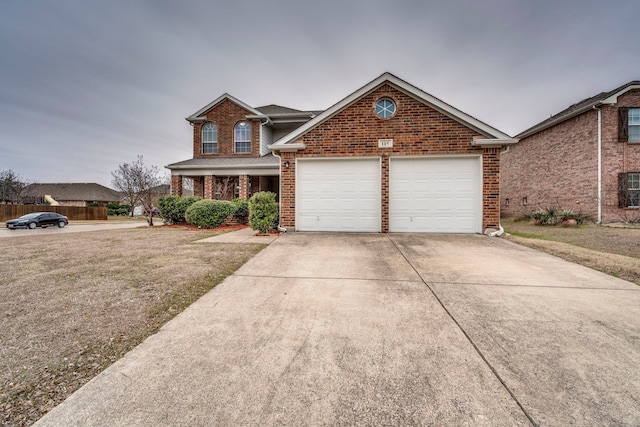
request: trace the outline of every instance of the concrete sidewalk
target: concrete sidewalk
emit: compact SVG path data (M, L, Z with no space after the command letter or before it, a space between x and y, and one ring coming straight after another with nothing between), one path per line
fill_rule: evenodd
M479 236L291 234L284 234L230 277L40 420L38 426L379 425L638 425L640 421L640 287L502 240Z
M279 237L279 234L261 235L257 235L256 231L248 227L239 230L226 233L204 239L197 241L200 243L246 243L265 244L269 244Z

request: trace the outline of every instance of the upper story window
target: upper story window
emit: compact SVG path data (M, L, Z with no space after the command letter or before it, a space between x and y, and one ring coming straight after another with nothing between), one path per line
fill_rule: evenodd
M251 125L247 122L242 121L237 124L234 129L234 133L235 153L251 153Z
M640 108L630 108L628 112L628 142L640 142Z
M621 142L640 142L640 108L630 108L622 107L618 109L619 116L618 133L618 140Z
M218 133L217 126L213 123L209 122L204 124L202 128L202 154L213 154L217 153L218 149Z
M396 110L396 105L394 101L388 98L382 98L376 102L375 108L375 112L378 117L383 118L389 118L395 114Z

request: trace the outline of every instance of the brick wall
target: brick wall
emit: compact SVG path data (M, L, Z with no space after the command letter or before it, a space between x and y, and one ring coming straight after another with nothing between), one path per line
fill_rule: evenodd
M553 206L591 213L595 213L597 209L597 111L590 111L531 136L521 139L520 142L501 154L501 166L500 197L503 216L519 216L537 209ZM527 198L527 205L523 204L523 198Z
M171 195L178 196L182 196L183 194L182 176L174 175L171 178Z
M618 107L640 108L640 90L634 90L619 96L617 105L609 107L603 107L602 112L603 134L602 142L603 156L603 177L602 181L603 215L603 222L626 221L640 217L640 213L637 208L624 209L618 208L618 172L640 172L640 143L618 142Z
M295 157L331 157L380 156L382 160L381 182L382 194L381 206L382 222L382 231L387 233L389 224L388 214L389 210L388 186L389 174L389 156L410 155L474 154L483 156L483 176L485 188L483 192L483 228L496 226L499 222L499 157L496 149L484 149L470 146L473 138L482 135L388 85L383 85L304 135L298 142L303 142L307 148L296 153L282 153L282 168L281 223L286 227L293 227L295 222ZM389 119L381 119L374 114L375 103L382 97L388 97L394 100L397 106L397 113ZM385 149L378 148L378 139L393 139L393 148ZM285 161L289 161L289 168L284 167Z
M596 110L592 110L524 139L501 154L501 168L500 195L502 216L519 216L537 209L553 206L589 214L597 220L598 202L597 177L598 151L598 115ZM618 107L640 107L640 91L631 91L620 96L616 105L602 107L602 222L619 221L630 215L635 215L634 210L619 209L617 195L618 173L640 171L640 143L618 143ZM523 205L523 197L527 198L527 206Z
M194 123L193 128L193 152L194 158L221 157L227 156L260 157L260 119L248 120L244 117L253 114L235 103L225 99L206 113L207 120L216 124L218 132L218 152L215 154L202 154L202 141L201 130L205 123ZM234 151L234 128L239 121L248 121L251 125L251 153L240 153L236 154Z

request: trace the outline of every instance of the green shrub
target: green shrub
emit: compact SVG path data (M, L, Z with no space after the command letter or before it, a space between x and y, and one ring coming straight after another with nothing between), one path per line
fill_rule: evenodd
M125 216L129 214L130 212L130 205L122 204L124 205L122 205L117 202L109 202L107 205L108 211L108 215L113 216Z
M200 200L200 197L190 196L186 197L174 196L165 196L158 199L158 206L160 210L160 214L166 224L178 224L186 222L185 214L187 209L193 204Z
M185 213L185 218L188 224L204 228L215 228L221 225L229 215L231 215L236 211L236 207L233 202L227 201L204 199L206 200L200 200L189 206Z
M236 210L233 215L241 224L246 224L247 220L249 216L249 209L247 200L236 198L238 199L234 199L233 203L235 206Z
M248 204L249 208L249 223L251 228L261 233L267 233L271 231L276 227L279 214L279 207L276 201L276 194L271 192L258 192L251 197Z

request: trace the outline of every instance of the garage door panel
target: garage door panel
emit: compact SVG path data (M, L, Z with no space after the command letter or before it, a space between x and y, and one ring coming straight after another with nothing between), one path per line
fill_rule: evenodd
M297 181L305 184L296 188L296 229L303 231L359 231L380 232L380 159L337 159L305 160L300 159L297 166Z
M394 158L390 159L389 206L390 232L455 232L472 233L479 232L481 227L481 165L479 157L452 157L438 158Z

